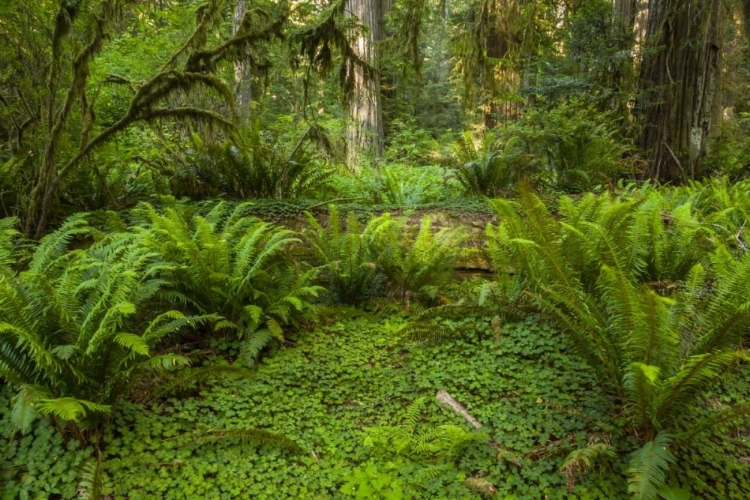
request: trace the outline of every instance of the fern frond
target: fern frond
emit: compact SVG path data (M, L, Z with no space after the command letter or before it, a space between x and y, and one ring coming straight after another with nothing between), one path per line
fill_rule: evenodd
M78 485L78 498L82 500L101 500L103 492L104 475L103 460L103 454L100 454L96 459L89 460L83 467L81 475L81 480Z
M63 397L63 398L41 399L36 405L36 409L39 414L46 415L52 415L63 420L70 421L76 421L90 412L94 412L108 414L111 410L111 406L70 397Z
M443 463L444 464L431 464L421 467L413 474L412 479L415 483L423 483L427 481L433 481L452 469L452 465Z
M253 333L249 340L242 342L240 349L240 353L238 357L238 362L248 368L252 367L256 362L262 350L277 338L269 329L264 329Z
M34 255L29 266L29 271L37 273L46 273L67 251L71 242L73 239L82 237L90 234L91 230L88 224L88 213L79 213L68 218L58 230L44 237L35 251Z
M664 433L658 433L654 439L632 454L627 470L629 475L628 484L628 491L636 497L643 500L656 500L660 488L665 484L667 471L671 465L675 463L675 459L668 448L672 440L671 435Z

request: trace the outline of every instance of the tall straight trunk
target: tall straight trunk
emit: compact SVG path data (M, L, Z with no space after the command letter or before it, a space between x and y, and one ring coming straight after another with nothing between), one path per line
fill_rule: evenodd
M537 97L532 93L523 100L507 97L511 95L518 95L521 88L531 88L533 76L531 65L536 48L534 41L538 35L535 20L526 13L533 0L488 0L482 3L481 21L485 26L484 52L488 62L482 70L481 83L481 92L485 101L482 107L482 117L484 126L489 129L519 118L523 113L525 106L534 106Z
M639 10L639 0L613 0L611 32L621 51L630 55L626 58L622 58L613 64L611 75L611 86L614 91L610 101L610 107L616 115L627 120L631 118L629 102L636 83L634 76L634 50L636 18Z
M681 182L701 175L701 162L712 127L718 98L723 0L650 0L646 42L640 77L641 100L639 104L642 129L639 145L648 154L649 164L646 176L664 182Z
M245 61L237 61L234 68L235 84L235 100L240 121L243 125L248 123L251 113L252 90L251 77L249 69L249 64ZM236 34L246 12L246 0L238 0L233 13L232 35Z
M750 0L742 0L742 12L744 32L749 42L750 40Z
M370 65L376 71L368 71L358 64L351 64L348 70L352 72L353 86L349 103L349 117L347 135L347 163L353 167L359 163L363 155L369 153L376 157L382 157L384 134L380 84L378 66L377 42L383 39L382 20L392 6L392 0L347 0L347 14L355 17L367 28L367 32L356 38L353 44L354 53L362 60Z
M613 5L612 20L613 18L613 31L619 34L628 35L632 34L635 23L635 19L637 12L638 0L614 0Z

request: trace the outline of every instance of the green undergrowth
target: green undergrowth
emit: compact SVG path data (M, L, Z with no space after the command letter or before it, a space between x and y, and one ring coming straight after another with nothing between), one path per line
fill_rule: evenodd
M380 316L347 309L332 309L321 315L328 321L267 354L251 378L211 382L199 389L145 407L129 403L118 412L104 439L102 491L110 499L349 498L358 488L369 493L358 498L393 498L465 499L486 497L504 499L611 499L628 497L623 471L628 459L622 454L574 480L572 493L559 467L567 454L594 438L609 440L620 450L633 449L635 443L614 424L589 368L567 349L562 337L533 318L498 328L497 319L477 317L450 323L457 336L435 344L413 344L399 339L398 333L407 320L400 315ZM4 498L73 498L92 451L73 440L65 443L54 429L40 424L29 436L12 438L0 453ZM729 447L719 448L718 436L706 434L678 453L677 484L691 485L698 498L746 498L750 491L750 472L734 458L743 453L743 437L736 435ZM424 406L413 424L415 441L450 424L471 438L454 454L423 446L420 453L407 453L397 439L378 442L387 426L403 430L408 424L405 412L422 397ZM434 402L437 390L445 389L485 426L479 431L473 430L464 419ZM228 431L257 430L283 435L300 447L249 444ZM730 404L748 392L748 384L734 381L731 392L711 404ZM0 431L9 435L11 428L6 409Z
M409 206L399 204L383 203L375 204L364 200L341 198L331 198L330 202L303 198L286 200L270 199L253 199L247 213L267 221L280 222L296 218L307 211L311 211L316 215L327 215L329 204L337 207L341 213L355 213L363 220L375 215L387 212L395 213L408 212L442 212L452 217L458 217L468 214L472 214L490 217L495 213L491 206L481 197L474 198L455 198Z

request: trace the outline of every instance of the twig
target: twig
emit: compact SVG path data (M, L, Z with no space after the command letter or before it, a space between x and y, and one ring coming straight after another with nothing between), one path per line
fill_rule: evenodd
M482 428L483 426L476 418L469 413L467 409L450 395L447 391L441 389L437 391L436 398L437 402L449 406L451 410L461 416L475 428Z
M667 149L677 164L680 170L683 175L684 176L686 172L681 163L670 146L665 142L663 144Z

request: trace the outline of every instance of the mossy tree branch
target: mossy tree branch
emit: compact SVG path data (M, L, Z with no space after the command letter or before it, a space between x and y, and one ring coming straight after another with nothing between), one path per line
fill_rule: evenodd
M229 86L215 74L221 62L244 60L261 71L271 66L262 48L283 37L282 31L286 16L280 15L275 17L255 9L246 13L238 31L233 36L214 47L206 47L210 30L218 26L224 4L223 0L210 1L199 10L197 26L185 44L176 50L169 59L163 70L138 87L126 78L116 75L107 79L106 83L125 84L135 90L127 111L113 124L89 138L95 125L92 104L87 101L85 91L90 65L108 38L108 27L115 17L118 1L108 0L91 17L94 28L91 41L74 57L72 64L72 80L62 106L56 110L54 98L50 98L48 115L53 118L42 164L32 191L26 226L26 233L39 238L45 233L51 211L61 182L93 151L135 123L165 118L209 123L231 131L237 118L233 94ZM166 100L178 95L186 95L199 88L203 88L214 92L230 107L231 117L227 118L216 112L192 107L167 108ZM85 126L78 150L73 156L61 165L57 162L56 153L74 107L78 102L82 103ZM62 65L62 40L71 33L74 21L78 15L79 1L72 13L70 6L62 8L57 17L53 42L53 53L58 58L55 69L50 70L49 90L55 90ZM183 69L173 69L174 64L184 56ZM267 21L259 26L258 19ZM104 179L100 171L97 176Z

